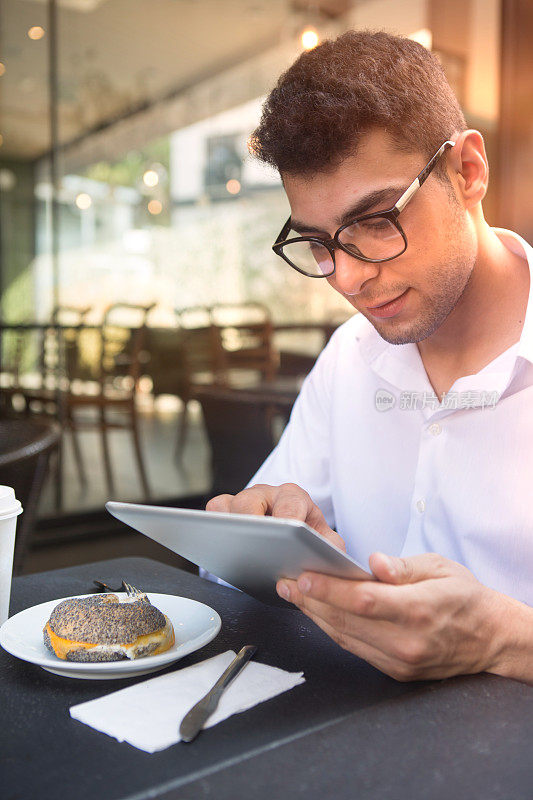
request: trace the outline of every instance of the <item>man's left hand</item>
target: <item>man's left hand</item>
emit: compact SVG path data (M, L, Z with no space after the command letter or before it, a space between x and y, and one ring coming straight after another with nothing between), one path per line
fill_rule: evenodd
M385 673L400 681L444 678L454 675L496 670L503 646L502 623L505 610L504 596L482 585L466 567L436 554L427 554L406 558L391 557L381 553L374 553L368 561L377 581L363 581L340 579L314 573L303 573L297 581L285 579L277 583L278 594L296 605L342 647L367 661Z

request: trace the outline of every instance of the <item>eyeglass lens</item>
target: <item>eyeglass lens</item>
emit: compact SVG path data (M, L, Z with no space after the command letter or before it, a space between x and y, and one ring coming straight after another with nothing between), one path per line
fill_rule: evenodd
M334 273L334 263L330 252L327 247L316 242L307 241L289 243L283 247L283 253L290 262L294 266L308 275L315 276L326 276Z
M343 229L338 237L344 248L355 256L362 256L370 259L383 260L399 255L404 250L405 246L403 238L394 224L385 217L373 217L366 220L359 221ZM309 276L328 276L334 272L334 265L332 257L327 247L316 242L299 241L286 244L283 248L284 255L293 265ZM292 231L290 235L297 236Z

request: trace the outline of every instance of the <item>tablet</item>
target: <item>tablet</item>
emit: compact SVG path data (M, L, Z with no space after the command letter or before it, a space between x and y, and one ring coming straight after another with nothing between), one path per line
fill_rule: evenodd
M250 595L270 605L288 606L275 592L276 581L283 577L295 579L304 571L313 571L343 578L373 579L357 562L306 524L295 520L239 514L212 512L109 501L106 505L107 510L114 516L143 534Z

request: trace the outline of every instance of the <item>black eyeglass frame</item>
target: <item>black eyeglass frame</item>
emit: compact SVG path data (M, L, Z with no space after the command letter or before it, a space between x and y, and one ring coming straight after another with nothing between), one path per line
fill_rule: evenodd
M395 259L404 253L407 248L407 238L398 220L399 215L432 172L439 159L448 147L453 147L456 143L447 139L440 147L394 205L390 209L366 214L354 218L340 227L331 239L324 239L314 236L295 237L290 239L285 239L291 228L291 217L288 218L271 249L294 269L305 276L313 278L329 278L335 273L335 250L340 249L358 260L370 263L382 263ZM338 239L343 230L357 223L378 217L388 219L400 233L404 243L403 249L393 256L377 259L372 259L361 254L357 255ZM289 244L308 241L321 244L327 248L332 258L333 268L331 272L322 274L310 274L291 262L289 258L283 253L283 247Z

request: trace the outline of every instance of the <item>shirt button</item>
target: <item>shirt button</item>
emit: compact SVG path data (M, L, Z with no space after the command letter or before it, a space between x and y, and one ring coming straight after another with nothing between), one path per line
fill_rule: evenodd
M428 430L433 436L437 436L442 432L442 428L440 424L436 423L434 423L429 426Z
M416 506L417 509L421 514L425 512L426 507L426 503L424 499L422 498L417 501Z

